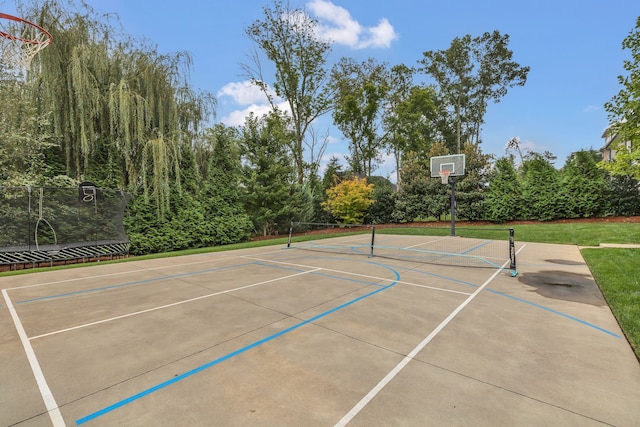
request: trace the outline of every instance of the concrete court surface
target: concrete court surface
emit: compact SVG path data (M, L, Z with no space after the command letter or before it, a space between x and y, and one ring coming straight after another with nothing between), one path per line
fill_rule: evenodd
M0 426L333 426L521 426L640 426L640 366L575 246L517 243L519 276L515 278L495 268L461 268L354 255L342 255L273 247L94 266L0 278ZM427 237L379 236L392 244L409 246L428 244Z

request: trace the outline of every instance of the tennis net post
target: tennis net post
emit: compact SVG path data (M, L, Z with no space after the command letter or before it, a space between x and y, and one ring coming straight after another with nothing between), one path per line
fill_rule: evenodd
M374 256L374 252L375 236L375 226L372 226L371 238L370 251L369 258L370 256L370 258Z
M517 274L516 256L515 243L515 233L513 228L509 228L509 247L510 267L511 273L514 278Z

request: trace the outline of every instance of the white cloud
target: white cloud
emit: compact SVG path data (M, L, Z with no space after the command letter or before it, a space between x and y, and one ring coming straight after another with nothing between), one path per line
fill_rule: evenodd
M244 109L236 110L231 112L220 120L223 123L228 126L235 127L244 125L247 117L252 113L259 117L265 114L270 110L270 106L266 104L258 105L260 104L253 104Z
M330 40L338 44L343 44L355 49L362 49L370 47L378 48L381 47L388 48L392 41L396 40L398 36L393 27L386 18L382 18L376 27L364 27L357 21L353 19L349 11L326 0L313 0L307 4L308 9L318 18L319 24L319 37Z
M240 105L249 105L257 103L266 103L267 101L266 97L259 87L247 80L240 82L230 82L217 92L217 97L221 98L224 97L228 97L232 98L234 102Z
M330 135L326 137L326 141L328 145L336 144L341 142L339 139L333 136Z
M245 124L245 119L252 113L258 117L260 117L271 111L271 107L265 95L257 86L247 80L240 82L230 82L217 92L217 97L222 98L227 97L231 99L234 105L242 108L236 109L226 114L220 121L228 126L241 126ZM279 109L285 111L290 112L289 104L279 98L272 92L271 94Z
M232 127L240 126L244 125L247 117L252 113L257 117L260 117L269 113L272 109L268 103L264 103L260 104L252 104L243 109L233 110L220 120L220 122ZM277 103L278 108L282 111L290 112L290 108L286 102Z
M599 111L600 109L600 107L595 105L588 105L584 110L585 113L591 113L589 112Z

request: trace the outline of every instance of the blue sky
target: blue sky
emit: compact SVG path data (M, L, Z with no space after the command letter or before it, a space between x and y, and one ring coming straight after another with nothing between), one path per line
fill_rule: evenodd
M500 103L489 105L482 134L483 152L502 156L508 139L518 135L526 149L542 152L548 150L557 156L556 166L561 167L570 153L579 149L600 148L603 142L601 136L609 121L603 104L619 91L617 76L624 73L623 60L631 56L621 48L622 39L634 28L636 18L640 15L640 3L636 0L541 0L534 2L460 0L456 1L404 0L290 0L291 7L306 7L310 14L318 18L325 31L335 40L329 61L334 62L347 55L361 61L370 57L392 64L415 65L424 51L447 49L453 38L496 30L509 35L515 61L531 68L525 87L512 88ZM179 2L140 0L89 0L97 12L118 13L124 32L153 43L162 54L185 50L192 53L194 62L190 81L195 88L209 91L218 97L217 121L236 126L248 109L262 111L262 102L244 82L240 63L247 63L253 45L244 34L244 29L255 20L263 18L262 7L271 4L269 0L183 0ZM338 130L331 127L328 115L315 126L320 135L329 132L331 143L324 154L326 158L347 153L347 144ZM0 10L12 14L13 1L0 1ZM378 171L383 175L391 174L393 167L391 160Z

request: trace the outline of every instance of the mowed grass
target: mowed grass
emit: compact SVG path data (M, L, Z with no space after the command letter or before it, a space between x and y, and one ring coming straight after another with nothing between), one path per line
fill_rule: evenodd
M456 227L455 234L462 237L507 240L509 236L508 229L513 227L516 241L563 244L572 244L582 246L597 246L601 243L623 243L627 244L640 243L640 223L540 223L538 224L521 224L510 226L501 226L489 225ZM422 227L402 227L382 229L376 232L387 234L412 235L450 235L450 227L444 226L435 227L429 226Z
M598 249L582 249L582 254L605 297L612 311L625 333L636 354L640 359L640 249L616 248Z

